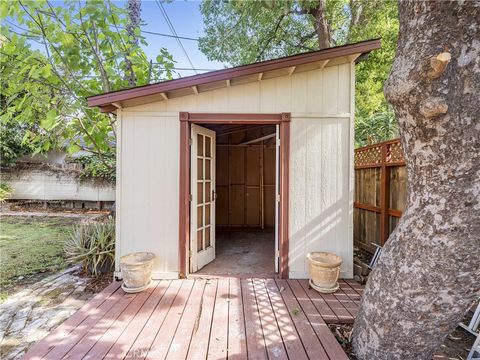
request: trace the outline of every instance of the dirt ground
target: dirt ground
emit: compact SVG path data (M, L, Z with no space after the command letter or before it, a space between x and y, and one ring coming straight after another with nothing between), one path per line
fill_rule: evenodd
M438 355L442 355L443 357L438 359L447 360L465 360L475 340L475 337L467 331L460 327L457 327L447 338L441 347L437 352ZM337 339L337 340L342 346L351 360L355 360L357 359L353 353L349 338L353 325L335 325L333 324L328 326ZM464 319L464 323L468 323L472 314Z

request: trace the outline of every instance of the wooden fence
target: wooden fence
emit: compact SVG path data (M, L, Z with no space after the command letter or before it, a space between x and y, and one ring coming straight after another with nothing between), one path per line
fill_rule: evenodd
M374 244L383 246L396 225L404 210L406 201L407 175L400 140L396 139L361 148L355 149L355 184L354 207L354 243L358 247L373 253L376 248Z

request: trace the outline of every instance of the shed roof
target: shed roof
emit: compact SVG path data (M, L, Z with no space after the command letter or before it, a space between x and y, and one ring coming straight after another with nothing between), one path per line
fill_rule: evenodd
M243 83L285 75L298 71L304 71L324 67L331 59L345 57L350 61L362 59L361 55L367 54L371 51L380 48L381 44L380 38L357 43L324 49L276 59L240 66L210 72L176 79L92 96L87 98L89 107L101 107L102 112L111 112L120 107L168 99L172 97L183 96L233 85L237 83Z

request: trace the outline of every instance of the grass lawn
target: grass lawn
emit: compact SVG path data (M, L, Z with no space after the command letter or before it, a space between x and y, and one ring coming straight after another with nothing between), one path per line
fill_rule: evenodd
M52 272L63 269L66 265L63 249L64 243L73 225L78 223L78 219L65 218L9 217L0 217L0 303L4 301L17 285L34 282Z

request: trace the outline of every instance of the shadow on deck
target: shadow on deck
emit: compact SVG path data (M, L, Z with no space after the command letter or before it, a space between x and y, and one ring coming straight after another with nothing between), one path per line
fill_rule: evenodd
M340 291L334 294L322 295L310 289L306 280L294 280L221 278L208 280L202 279L171 280L153 281L149 289L139 294L126 294L120 287L120 282L114 282L55 330L29 350L23 359L59 359L63 358L94 359L108 358L115 359L261 359L349 359L328 328L327 323L352 323L357 313L363 286L353 281L340 281Z

